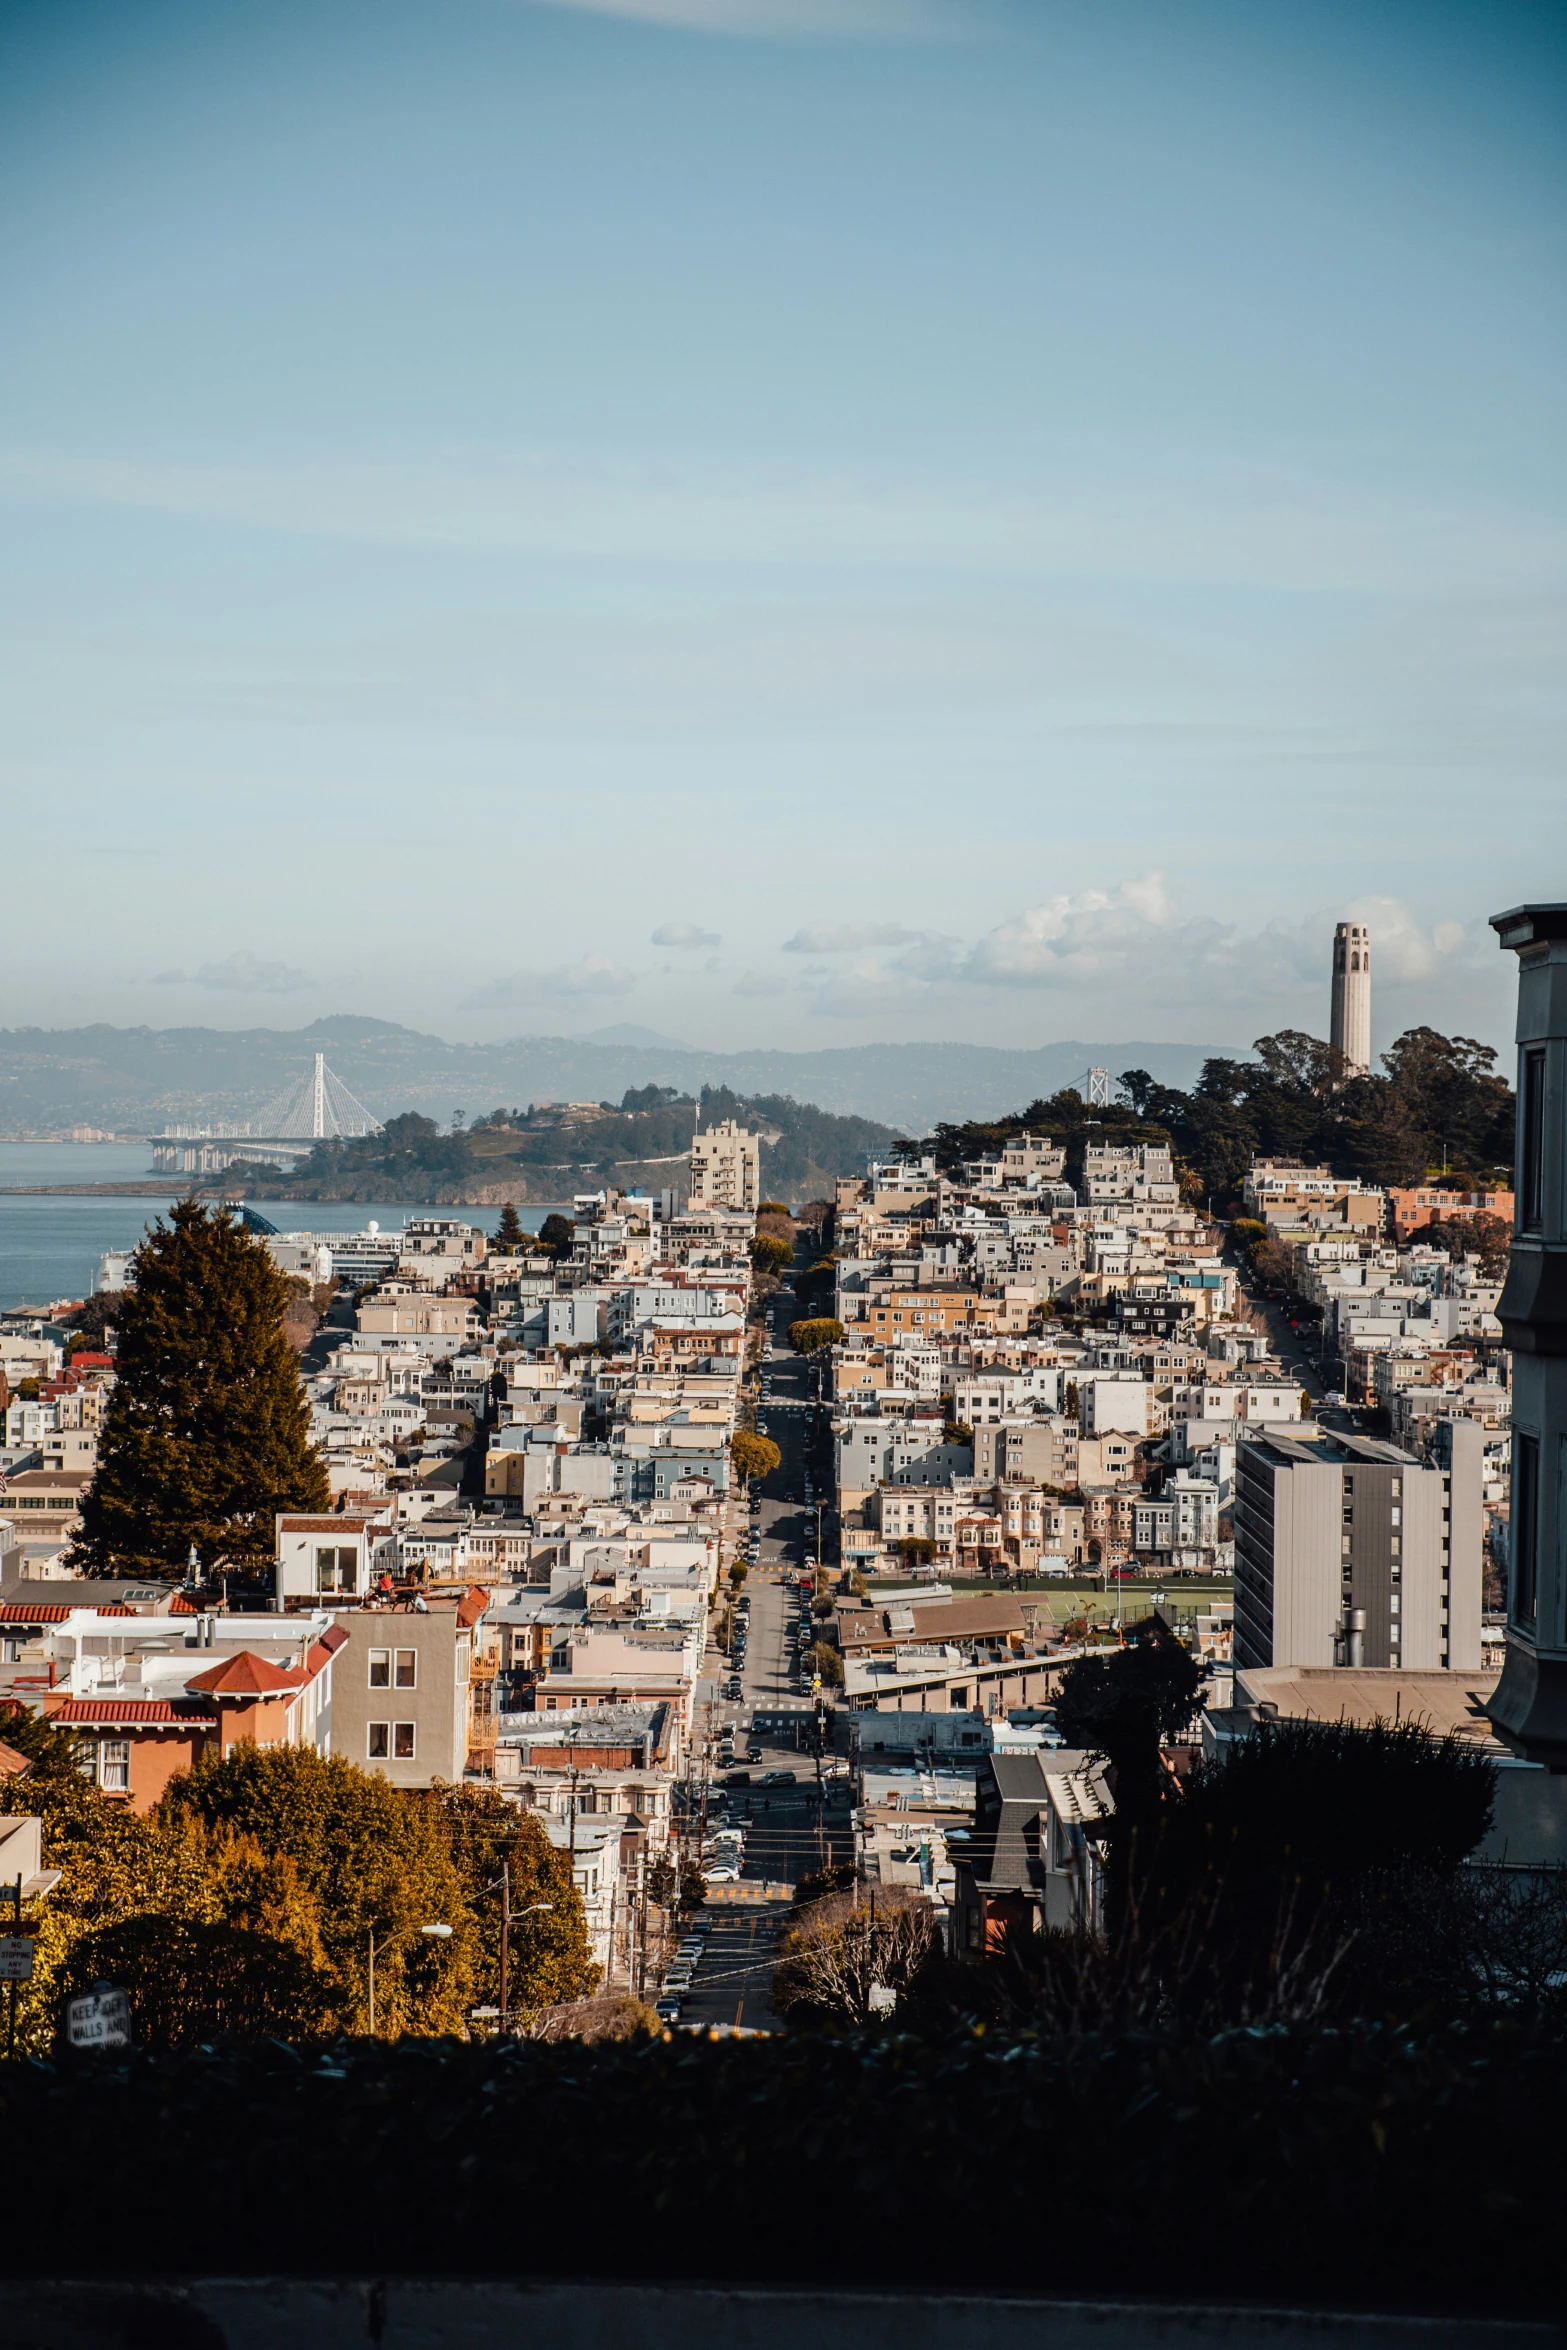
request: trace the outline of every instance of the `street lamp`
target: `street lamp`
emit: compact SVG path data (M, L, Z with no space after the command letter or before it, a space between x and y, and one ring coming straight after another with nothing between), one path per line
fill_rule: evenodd
M509 1862L504 1862L500 1877L490 1889L499 1889L502 1895L500 1973L499 2028L503 2034L507 2029L509 2021L509 1953L510 1931L513 1920L552 1910L554 1906L552 1902L536 1902L514 1913L511 1907Z
M368 2025L370 2037L376 2035L376 1981L375 1974L377 1947L376 1931L373 1927L368 1930ZM409 1927L395 1930L391 1935L382 1937L380 1945L383 1949L414 1931L431 1938L443 1940L451 1937L453 1930L450 1924L432 1922L422 1924L416 1929Z

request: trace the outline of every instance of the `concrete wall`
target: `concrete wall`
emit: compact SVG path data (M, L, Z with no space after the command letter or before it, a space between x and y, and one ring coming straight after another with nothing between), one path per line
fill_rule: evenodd
M905 2350L912 2340L924 2350L1214 2350L1478 2350L1550 2350L1562 2338L1555 2324L1481 2318L1338 2313L1323 2309L1117 2302L954 2294L912 2294L538 2281L330 2277L0 2283L0 2334L28 2350L119 2350L146 2342L174 2350L359 2350L383 2344L402 2350L508 2350L515 2344L543 2342L562 2350L760 2350Z

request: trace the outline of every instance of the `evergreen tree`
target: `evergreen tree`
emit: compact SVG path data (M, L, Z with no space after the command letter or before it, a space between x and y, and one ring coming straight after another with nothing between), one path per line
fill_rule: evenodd
M118 1302L116 1380L100 1439L98 1472L84 1500L74 1562L96 1574L182 1573L193 1545L203 1566L258 1571L273 1557L276 1512L325 1509L331 1497L324 1464L308 1442L308 1415L296 1358L283 1329L289 1287L263 1244L223 1210L186 1199L151 1230L135 1257L135 1286Z
M506 1201L490 1246L495 1252L510 1255L524 1248L527 1237L513 1202Z

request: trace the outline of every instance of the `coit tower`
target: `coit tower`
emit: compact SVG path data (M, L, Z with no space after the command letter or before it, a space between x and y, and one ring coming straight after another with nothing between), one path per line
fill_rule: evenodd
M1342 921L1336 928L1334 938L1331 1004L1331 1044L1342 1056L1348 1073L1370 1073L1370 956L1368 931L1364 925Z

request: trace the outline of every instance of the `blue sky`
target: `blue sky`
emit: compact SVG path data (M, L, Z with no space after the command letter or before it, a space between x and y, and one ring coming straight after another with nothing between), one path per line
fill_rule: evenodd
M1351 911L1374 923L1378 1043L1417 1019L1503 1041L1513 982L1484 917L1527 895L1567 896L1562 772L1564 27L1556 8L1318 0L801 0L202 0L57 0L0 17L0 599L9 1021L292 1024L352 1008L457 1036L584 1032L628 1020L714 1048L911 1038L1240 1040L1289 1021L1323 1031L1331 923Z

